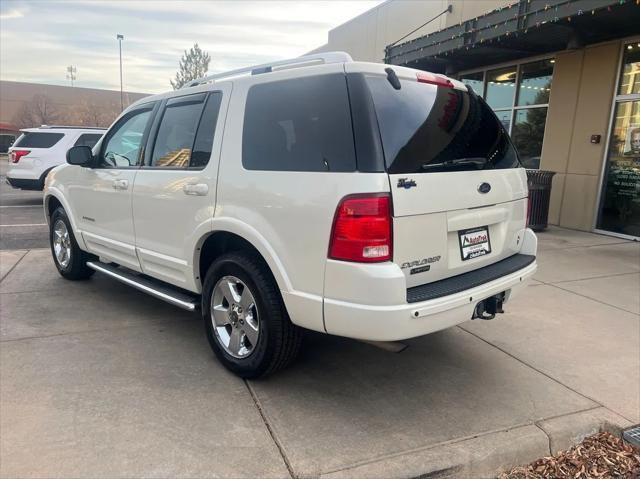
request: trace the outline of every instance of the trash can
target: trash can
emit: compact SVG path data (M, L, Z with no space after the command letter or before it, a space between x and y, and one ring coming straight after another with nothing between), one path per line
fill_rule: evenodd
M555 173L551 171L527 169L527 175L529 192L528 209L528 226L535 231L542 231L546 229L548 225L548 216L552 183L552 179Z

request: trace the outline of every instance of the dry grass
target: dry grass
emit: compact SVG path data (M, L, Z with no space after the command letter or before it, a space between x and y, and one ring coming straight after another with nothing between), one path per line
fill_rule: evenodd
M498 479L589 479L593 478L612 479L640 479L640 449L633 447L607 432L604 432L585 438L583 442L567 450L550 457L544 457L524 467L517 467L510 471L500 475Z

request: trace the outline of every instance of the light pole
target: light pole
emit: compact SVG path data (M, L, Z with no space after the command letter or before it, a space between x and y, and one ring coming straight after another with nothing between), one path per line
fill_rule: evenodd
M120 94L121 106L121 110L122 112L124 108L123 103L123 86L122 65L122 41L124 38L124 36L120 34L117 34L117 39L119 43L119 53L120 75Z

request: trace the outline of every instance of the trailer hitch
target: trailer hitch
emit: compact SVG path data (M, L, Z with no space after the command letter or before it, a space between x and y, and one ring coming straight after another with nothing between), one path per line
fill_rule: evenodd
M485 300L479 302L476 306L473 314L472 319L490 320L495 318L496 314L504 313L503 305L505 294L504 292L498 294L485 299Z

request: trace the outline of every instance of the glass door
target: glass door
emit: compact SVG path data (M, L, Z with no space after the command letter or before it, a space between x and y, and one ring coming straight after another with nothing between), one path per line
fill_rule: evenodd
M625 45L620 79L614 109L603 180L599 214L597 224L597 229L612 233L635 237L640 237L640 42Z

